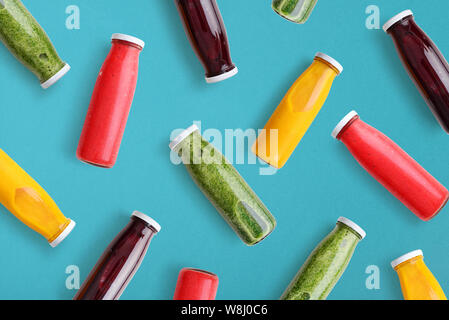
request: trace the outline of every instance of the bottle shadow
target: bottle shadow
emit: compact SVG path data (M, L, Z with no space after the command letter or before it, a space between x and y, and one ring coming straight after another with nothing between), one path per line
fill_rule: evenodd
M14 234L16 236L21 238L26 239L27 243L30 247L28 249L39 253L46 258L51 259L51 248L45 238L40 235L25 225L19 220L3 206L0 206L0 215L2 222L1 222L3 226L7 225L8 233Z

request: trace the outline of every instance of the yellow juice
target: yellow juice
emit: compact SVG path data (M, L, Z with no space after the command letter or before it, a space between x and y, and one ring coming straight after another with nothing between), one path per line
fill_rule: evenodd
M72 230L75 226L75 222L65 217L52 199L39 184L35 181L16 163L3 151L0 148L0 202L13 214L26 225L46 238L50 245L54 247L58 245Z
M416 250L398 258L392 262L392 266L398 274L400 281L403 294L405 300L447 300L445 295L439 283L425 264L423 260L423 254L421 250Z
M272 166L279 169L283 167L307 131L321 109L325 102L331 89L335 77L343 71L343 67L334 59L322 53L317 53L312 64L295 82L289 90L265 126L252 148L252 152L260 158Z

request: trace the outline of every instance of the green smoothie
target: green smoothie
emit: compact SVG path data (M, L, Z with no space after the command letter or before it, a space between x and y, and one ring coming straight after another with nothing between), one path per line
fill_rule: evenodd
M193 126L186 130L173 140L169 148L178 153L191 176L198 186L223 217L243 241L248 245L254 245L266 238L274 229L276 225L275 219L250 187L237 171L218 150L202 138L197 127Z
M273 10L280 15L286 19L293 22L297 23L302 24L306 22L310 16L318 0L273 0L272 5Z
M0 39L15 57L24 65L37 76L41 83L41 86L45 89L51 86L70 70L70 66L61 60L46 33L30 13L25 7L20 0L0 0Z
M365 231L352 221L343 217L340 217L333 231L325 238L321 242L310 255L282 296L281 300L325 300L340 278L348 265L357 245L366 235Z

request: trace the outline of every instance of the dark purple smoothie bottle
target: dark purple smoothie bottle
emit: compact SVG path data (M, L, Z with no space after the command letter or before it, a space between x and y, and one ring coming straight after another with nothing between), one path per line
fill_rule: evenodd
M400 57L405 67L436 118L444 130L449 134L449 65L441 52L435 44L415 22L412 11L406 10L393 17L384 25L383 29L392 37Z
M77 293L73 300L118 300L138 269L146 253L151 240L154 235L159 232L161 228L159 224L148 216L136 211L131 215L131 220L128 224L115 238L107 248Z
M216 0L175 0L177 7L182 19L186 33L194 50L206 71L206 82L211 83L219 82L234 76L238 71L237 67L232 62L226 30Z

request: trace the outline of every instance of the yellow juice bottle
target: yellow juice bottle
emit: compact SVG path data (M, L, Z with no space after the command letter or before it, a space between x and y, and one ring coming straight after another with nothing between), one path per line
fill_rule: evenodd
M423 260L423 253L420 249L406 254L393 261L391 264L393 268L398 274L400 281L403 294L405 300L447 300L445 295L440 285L429 269L428 269Z
M279 169L283 167L309 128L327 99L335 77L343 71L343 67L336 60L325 54L321 53L317 53L311 66L300 76L289 90L259 135L257 140L252 147L252 151L260 158L272 166Z
M65 217L52 199L39 184L35 181L16 163L0 148L0 202L13 214L26 225L46 238L52 247L56 247L72 231L75 226L75 222Z

